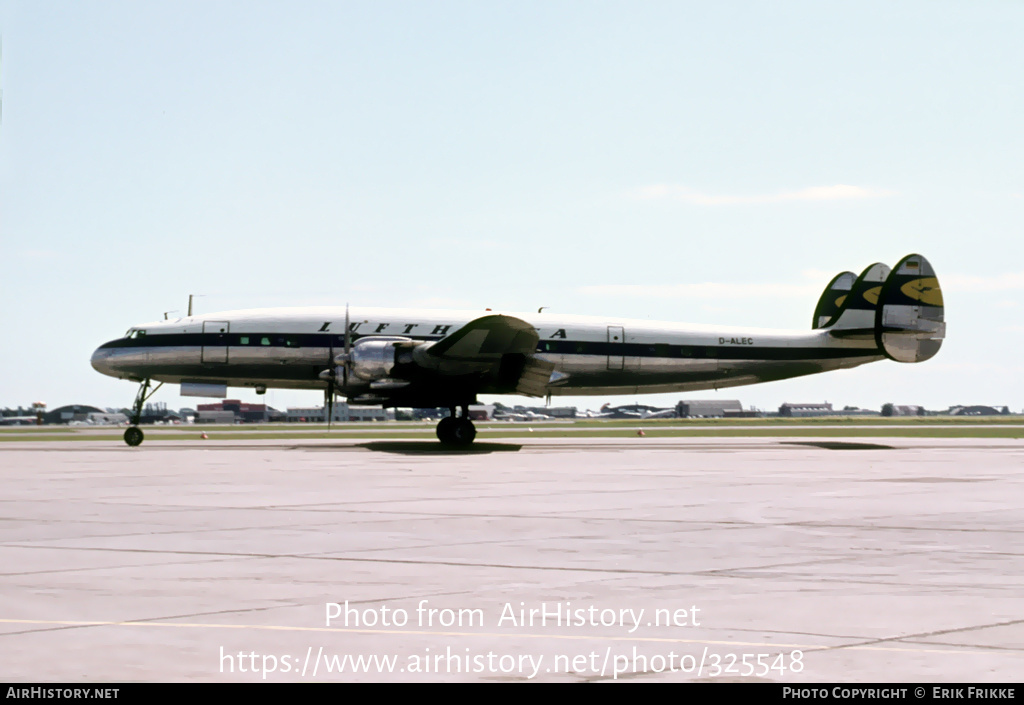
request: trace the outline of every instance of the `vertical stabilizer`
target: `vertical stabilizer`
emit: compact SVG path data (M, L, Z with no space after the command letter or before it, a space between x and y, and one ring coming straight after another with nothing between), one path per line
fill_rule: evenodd
M833 332L851 335L855 333L871 334L875 333L875 319L881 290L890 273L890 267L881 263L875 263L864 270L852 285L850 292L843 301L838 311L829 322L822 326Z
M877 344L890 359L901 362L919 362L929 359L937 353L945 336L944 305L941 289L934 270L928 261L921 255L913 254L901 259L887 279L881 291L879 306L876 312L875 335Z
M853 272L846 271L836 275L830 282L820 297L814 312L812 328L816 329L824 327L838 314L857 278Z

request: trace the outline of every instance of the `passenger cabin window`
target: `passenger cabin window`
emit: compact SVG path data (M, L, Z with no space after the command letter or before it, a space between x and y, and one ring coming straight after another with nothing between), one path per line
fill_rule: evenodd
M268 346L272 343L269 337L262 337L261 340L261 345Z
M241 345L248 345L249 343L249 336L240 336L239 343Z

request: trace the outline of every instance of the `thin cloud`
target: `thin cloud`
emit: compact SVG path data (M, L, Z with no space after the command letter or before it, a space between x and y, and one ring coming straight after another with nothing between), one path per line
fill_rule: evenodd
M803 274L806 280L802 283L740 283L704 282L665 284L610 284L583 286L576 290L583 294L593 296L648 298L711 299L719 301L730 300L748 300L752 297L763 298L805 298L819 295L833 275L817 270L805 270Z
M604 284L579 287L577 291L583 295L599 297L682 299L748 300L753 297L760 298L806 298L820 295L831 276L820 270L806 270L802 273L809 281L804 283L735 283L707 282L667 284ZM947 295L951 292L991 292L1024 290L1024 271L983 277L953 274L938 278ZM1008 305L1001 301L1000 306Z
M839 272L829 271L831 270L811 269L806 269L801 272L804 278L810 281L822 281L822 289Z
M415 308L438 309L471 310L480 309L480 301L475 302L459 298L437 296L415 299L408 304Z
M670 200L708 206L730 205L772 204L805 201L820 202L824 201L855 200L892 196L897 192L842 184L827 186L811 187L799 190L767 194L744 195L710 194L697 191L685 186L672 184L656 184L635 189L633 197L640 200Z
M932 362L928 368L933 372L944 372L962 374L969 374L980 373L988 375L993 374L1004 374L1008 375L1019 374L1024 368L1019 365L1010 365L998 363L984 362L960 362L952 363Z
M450 237L446 238L438 238L430 241L430 245L436 249L452 250L453 248L457 251L500 251L509 249L509 245L505 242L476 238L457 238Z
M61 255L58 251L39 249L29 249L20 251L21 256L27 259L38 260L49 260L58 259Z
M984 292L1011 291L1024 289L1024 272L1013 272L987 276L977 276L953 274L945 277L940 274L939 279L940 284L947 292L951 290L970 292Z
M780 284L722 283L706 282L683 284L618 284L585 286L578 289L581 294L592 296L673 299L744 299L748 300L752 297L790 298L814 296L820 294L824 287L816 284Z

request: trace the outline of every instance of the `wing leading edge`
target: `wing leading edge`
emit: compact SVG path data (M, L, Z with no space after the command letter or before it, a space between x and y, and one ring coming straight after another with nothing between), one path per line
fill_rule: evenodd
M515 317L497 314L475 319L450 336L427 348L416 360L422 365L431 367L441 374L456 375L477 373L482 376L482 391L491 386L498 391L515 393L537 397L545 395L555 364L535 356L539 339L536 329L530 323Z

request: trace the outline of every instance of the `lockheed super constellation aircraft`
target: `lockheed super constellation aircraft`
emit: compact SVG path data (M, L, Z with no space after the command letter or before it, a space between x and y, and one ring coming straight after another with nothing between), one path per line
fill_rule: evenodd
M904 257L893 269L876 262L857 276L848 271L835 276L819 299L810 332L699 326L541 313L522 314L335 307L259 309L194 316L131 327L123 338L103 344L92 356L92 366L104 374L141 383L124 441L134 447L144 440L138 424L143 404L163 383L181 383L183 395L225 397L227 387L323 389L328 407L339 393L352 404L416 407L449 407L452 414L437 425L437 438L450 445L470 445L477 434L467 410L480 394L579 395L680 392L745 385L853 367L886 358L901 362L920 362L935 356L945 335L944 310L940 286L928 260L917 254Z

